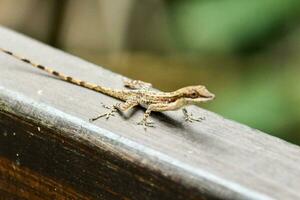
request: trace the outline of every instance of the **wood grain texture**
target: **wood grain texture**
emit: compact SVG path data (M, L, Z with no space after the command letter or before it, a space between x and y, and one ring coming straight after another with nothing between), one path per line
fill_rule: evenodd
M80 199L85 200L90 198L88 194L83 195L75 191L71 188L66 186L65 184L61 184L58 180L52 180L46 177L44 177L34 171L19 166L19 162L11 161L4 158L0 158L0 173L1 177L0 182L0 195L3 200L3 196L7 195L6 199L33 199L31 200L40 199L50 199L48 200L57 199Z
M23 193L48 197L63 194L53 192L52 188L58 188L70 200L74 194L78 199L223 199L300 199L300 151L299 147L251 128L223 118L218 115L200 108L192 107L188 109L198 116L203 116L207 119L199 123L188 124L184 122L181 111L154 114L151 116L157 127L145 130L136 124L142 116L143 109L136 109L122 117L117 116L109 120L100 120L89 124L88 119L104 111L100 103L113 104L119 101L109 97L65 82L52 77L5 54L0 54L0 190L1 196L23 199L35 199L21 194ZM0 28L0 45L4 48L69 75L114 88L122 88L122 76L50 47L4 28ZM23 186L18 190L11 185L16 183ZM11 166L18 166L14 170Z

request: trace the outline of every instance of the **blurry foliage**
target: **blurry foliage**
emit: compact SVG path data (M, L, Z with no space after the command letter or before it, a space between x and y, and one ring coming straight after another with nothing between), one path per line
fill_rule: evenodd
M235 85L231 86L231 90L220 91L220 95L224 97L221 101L217 101L216 104L212 105L214 110L217 110L224 115L230 118L239 120L240 122L245 123L253 127L258 127L263 130L266 130L279 136L284 137L284 128L290 126L293 120L289 119L293 116L293 111L290 103L291 99L287 97L288 92L285 91L285 83L284 77L280 77L281 75L276 73L270 76L268 71L259 70L261 71L259 73L249 74L247 78L241 81L237 81Z
M181 1L167 1L171 7L169 11L174 32L176 44L182 51L209 57L215 57L219 66L217 70L231 80L221 80L216 76L215 90L218 98L212 103L208 105L209 109L230 118L298 144L300 144L300 137L298 133L300 129L300 72L298 55L300 48L299 31L300 1L294 0L254 0L250 1L232 0L195 0ZM224 62L219 58L224 56L237 61L232 63ZM235 75L227 75L231 73Z
M178 34L178 38L182 45L187 49L217 52L231 52L250 47L252 48L273 38L278 36L275 31L279 31L280 26L285 25L290 23L300 10L300 1L296 0L253 0L249 1L237 0L187 0L185 1L176 1L172 3L172 11Z

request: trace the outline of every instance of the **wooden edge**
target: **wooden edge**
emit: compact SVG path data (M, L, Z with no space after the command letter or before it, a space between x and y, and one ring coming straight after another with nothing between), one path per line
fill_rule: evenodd
M180 161L142 145L134 142L94 125L50 107L41 103L36 102L15 92L9 91L0 86L0 100L1 113L9 113L29 123L37 129L49 129L60 132L65 137L64 141L80 141L81 145L92 146L94 151L107 151L115 157L123 160L124 164L128 165L133 164L147 173L154 174L159 179L167 179L173 183L172 187L176 188L168 189L165 194L160 193L161 197L163 196L181 199L189 198L192 199L206 198L237 199L269 199L269 197L243 187L230 181L224 180L198 168L193 168ZM143 198L147 199L146 193L140 191ZM123 183L125 188L121 189L126 191L126 183ZM95 192L94 197L97 197L97 192ZM62 143L63 146L68 143ZM66 180L70 177L64 177ZM144 161L145 156L148 156Z

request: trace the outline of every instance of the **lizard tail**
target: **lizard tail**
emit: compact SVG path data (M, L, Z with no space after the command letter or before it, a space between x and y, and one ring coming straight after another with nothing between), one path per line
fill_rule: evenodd
M48 67L42 66L44 65L37 64L26 58L20 56L10 51L0 48L0 52L1 51L11 56L15 57L15 58L31 65L32 66L42 70L59 78L66 81L89 89L92 90L118 98L118 91L113 89L101 86L91 83L77 79L54 70Z

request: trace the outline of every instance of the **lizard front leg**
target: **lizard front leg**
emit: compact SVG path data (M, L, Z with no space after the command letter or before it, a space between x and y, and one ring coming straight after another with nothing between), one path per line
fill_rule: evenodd
M133 107L138 105L138 103L136 101L128 100L127 101L122 103L118 103L110 107L110 106L103 105L104 108L109 109L109 112L105 113L90 119L90 121L94 121L100 118L105 117L107 119L108 119L112 116L114 116L114 113L118 111L125 112Z
M145 113L144 114L143 119L137 124L142 125L145 127L150 126L148 127L153 127L153 122L149 121L148 120L149 117L151 112L154 111L159 112L172 110L176 110L180 108L183 104L182 100L177 100L177 101L170 103L162 103L150 104L147 109Z
M170 103L154 104L155 105L154 108L152 108L153 111L157 111L159 112L166 111L177 110L187 105L183 99L179 99L174 102ZM201 118L203 117L196 118L184 108L182 110L183 112L185 121L192 122L197 121L199 122L205 118Z
M146 127L154 127L153 122L148 120L149 117L152 110L151 109L150 107L149 109L150 105L147 110L145 112L143 118L140 122L136 123L139 125L143 125L146 130Z
M150 104L147 109L145 113L143 118L138 124L146 126L153 126L153 123L148 121L147 121L150 115L151 111L161 112L166 111L177 110L181 108L186 105L184 101L185 100L179 99L177 101L170 103L164 103ZM200 118L198 119L193 117L192 114L188 114L187 110L184 108L183 107L183 111L185 118L185 120L191 122L196 121L200 121L204 118Z
M195 121L199 122L205 119L203 118L205 117L197 117L199 118L194 117L192 113L188 113L188 111L184 108L183 107L182 112L183 112L185 121L189 122L193 122Z
M179 106L179 102L175 102L171 103L164 103L150 104L144 114L143 119L137 124L142 125L146 128L147 126L150 127L154 127L153 122L148 120L149 117L152 111L160 112L164 111L173 110L179 109L177 107Z

